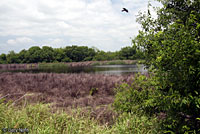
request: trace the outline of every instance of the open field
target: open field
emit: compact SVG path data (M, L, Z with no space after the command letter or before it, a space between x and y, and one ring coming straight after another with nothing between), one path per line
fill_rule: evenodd
M123 82L131 83L132 81L133 75L124 75L120 76L114 75L92 74L87 74L83 73L77 74L67 74L45 73L34 74L26 73L1 73L0 78L0 98L4 98L7 100L12 100L14 105L27 105L24 103L46 103L50 104L55 111L58 107L59 108L63 109L69 112L72 109L77 107L82 108L88 109L92 110L92 116L97 119L102 123L108 123L112 124L113 120L112 118L115 113L108 109L108 105L112 103L114 98L114 88L119 84Z

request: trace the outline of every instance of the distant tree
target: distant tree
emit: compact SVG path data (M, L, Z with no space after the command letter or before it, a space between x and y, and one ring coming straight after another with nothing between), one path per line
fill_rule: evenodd
M10 51L7 55L6 57L7 61L7 63L11 64L14 63L20 63L20 61L18 57L18 53L17 55L14 51Z
M68 57L66 57L62 59L61 62L72 62L72 60Z
M83 49L85 49L86 50L85 55L84 61L91 61L96 54L95 49L91 48L87 48L89 47Z
M79 61L83 61L87 59L87 60L91 60L92 58L95 54L95 50L91 48L89 48L86 46L78 46L72 45L74 46L68 46L64 48L64 52L65 56L69 58L73 61L77 62Z
M55 58L55 52L53 48L48 46L43 46L41 50L41 58L42 62L53 62Z
M54 61L57 62L62 62L60 61L65 62L63 60L66 56L65 57L64 49L62 48L55 48L54 50L55 54Z
M134 59L134 55L136 54L136 49L134 47L126 46L128 47L123 47L119 52L119 58L122 60L124 60L131 59L129 60Z
M41 48L38 46L34 46L30 48L27 50L23 49L18 53L13 52L15 51L10 52L6 57L6 62L3 62L3 58L5 55L2 55L2 60L0 61L0 65L2 63L29 63L48 62L72 62L99 60L97 61L109 60L128 59L132 59L136 58L134 56L139 57L136 55L134 55L135 51L136 50L132 48L134 47L127 47L123 48L119 51L113 52L107 51L109 52L105 52L94 47L90 48L86 46L78 46L75 45L71 46L67 46L64 48L57 48L53 49L53 48L48 46L44 46Z
M98 51L94 58L93 59L93 60L98 61L111 60L111 58L109 54L103 51Z
M6 54L4 54L4 53L0 55L0 64L6 64L7 63Z
M27 60L26 56L27 50L24 49L19 52L18 56L20 63L27 63L26 58Z
M26 58L27 63L35 63L42 62L42 58L40 57L42 57L42 53L41 48L37 46L32 46L34 47L29 48L25 56Z

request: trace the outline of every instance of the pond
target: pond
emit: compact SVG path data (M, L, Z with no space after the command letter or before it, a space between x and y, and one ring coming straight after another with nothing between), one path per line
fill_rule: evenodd
M126 74L135 73L139 72L143 74L143 73L147 73L147 70L146 70L144 65L142 64L137 64L133 65L106 65L90 66L72 67L65 67L67 66L59 67L44 68L26 69L20 69L4 70L0 70L0 72L18 72L39 73L43 73L41 72L48 73L87 73L104 74L112 74L119 75Z

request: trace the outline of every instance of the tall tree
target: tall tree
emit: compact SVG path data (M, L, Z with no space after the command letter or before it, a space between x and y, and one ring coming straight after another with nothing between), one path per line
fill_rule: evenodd
M20 63L27 63L27 61L25 60L27 60L26 56L27 50L23 49L25 50L20 51L20 54L19 52L18 57L20 61Z
M0 64L6 64L7 62L6 57L6 53L5 55L4 53L0 55Z
M200 124L198 120L200 111L200 43L200 0L157 0L163 5L157 12L158 17L154 19L149 11L147 14L140 14L138 18L138 22L142 25L142 29L137 37L133 41L138 48L144 51L146 59L146 64L153 69L156 76L160 84L160 89L165 95L162 101L167 100L166 106L168 104L167 108L168 114L174 117L175 123L173 123L177 125L172 126L176 133L184 133L184 127L192 130L199 131ZM185 116L185 121L181 120L182 117L180 115ZM171 122L173 121L171 118Z
M14 63L20 63L18 56L19 55L14 52L15 51L10 51L7 55L6 60L7 58L7 63L11 64Z
M36 46L32 46L34 47L29 48L27 52L25 57L26 57L27 64L28 63L35 63L42 62L41 56L42 58L42 53L40 52L42 52L40 47Z
M130 59L134 59L134 57L136 53L136 49L134 49L134 47L127 46L127 47L120 48L122 49L119 51L119 55L120 59L125 60Z
M41 52L41 58L42 62L53 62L55 58L54 59L55 55L55 52L52 47L47 46L43 46Z

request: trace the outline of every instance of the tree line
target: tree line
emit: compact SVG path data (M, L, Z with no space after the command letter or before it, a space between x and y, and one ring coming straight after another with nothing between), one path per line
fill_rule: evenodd
M86 46L79 46L74 45L70 46L67 46L63 48L53 48L48 46L44 46L41 48L38 46L34 46L30 48L27 50L23 49L18 53L11 51L7 54L2 53L0 56L0 64L24 63L38 63L45 62L43 63L60 62L73 62L88 61L92 61L115 60L130 60L139 59L143 58L143 54L141 51L137 50L135 46L129 46L121 48L121 50L114 52L106 52L93 47L94 48L90 48Z

